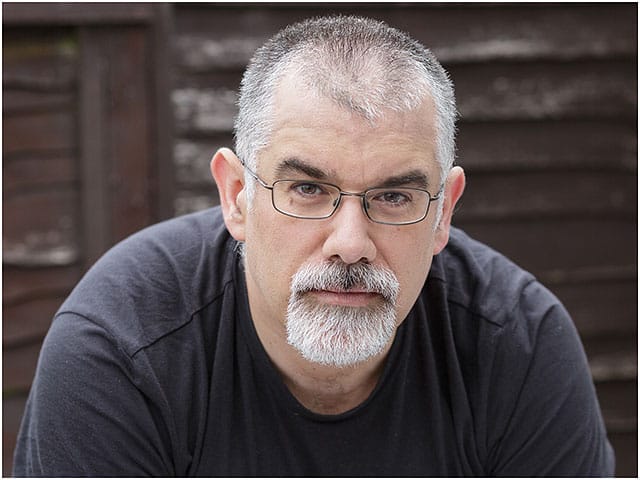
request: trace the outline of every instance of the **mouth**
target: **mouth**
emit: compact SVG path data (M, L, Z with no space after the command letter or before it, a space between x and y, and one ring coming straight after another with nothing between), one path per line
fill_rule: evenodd
M319 303L331 305L350 307L369 307L373 303L382 301L384 299L380 293L367 291L356 288L348 290L310 290L304 293L311 296Z

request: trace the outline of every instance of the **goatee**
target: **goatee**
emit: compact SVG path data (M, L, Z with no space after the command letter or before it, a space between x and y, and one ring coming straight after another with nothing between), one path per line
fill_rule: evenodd
M319 264L308 264L301 267L292 279L286 322L288 343L298 350L303 357L311 362L338 367L345 367L365 361L379 354L391 343L396 327L396 317L395 306L399 290L399 283L392 271L382 267L375 267L367 263L347 264L340 262L326 262ZM329 291L348 292L353 289L359 292L367 292L377 294L379 298L370 305L363 307L345 306L321 303L315 300L308 292L317 291Z

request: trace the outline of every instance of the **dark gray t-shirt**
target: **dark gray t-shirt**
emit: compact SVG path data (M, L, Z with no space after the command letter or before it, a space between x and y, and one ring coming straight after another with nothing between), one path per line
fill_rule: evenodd
M583 350L570 318L556 298L531 276L495 252L454 229L448 247L436 257L421 295L397 334L378 385L365 403L341 415L318 415L306 409L290 394L260 343L251 320L244 278L236 250L217 208L165 222L142 231L113 248L87 274L60 309L45 340L18 441L14 470L16 476L601 476L613 475L614 463Z

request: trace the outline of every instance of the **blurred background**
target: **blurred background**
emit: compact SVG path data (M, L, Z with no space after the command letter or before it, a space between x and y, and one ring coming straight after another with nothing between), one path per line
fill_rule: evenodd
M637 3L547 4L428 4L394 3L360 4L193 4L183 3L21 4L3 3L3 165L3 475L10 475L16 435L43 338L55 311L87 268L111 245L148 224L218 204L217 192L208 170L208 161L219 146L231 146L236 93L242 71L255 48L286 24L317 14L355 13L381 19L406 31L432 49L450 73L456 86L460 114L458 161L466 170L469 184L453 223L504 253L530 271L560 297L572 315L584 342L611 441L617 453L617 476L637 477L637 71Z

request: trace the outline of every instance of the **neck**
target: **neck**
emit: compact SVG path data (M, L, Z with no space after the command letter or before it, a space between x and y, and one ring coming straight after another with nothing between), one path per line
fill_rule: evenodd
M286 334L283 327L277 331L270 329L259 321L253 320L260 340L268 355L282 377L285 384L296 399L309 410L321 414L339 414L355 408L367 399L375 388L382 372L390 345L378 356L352 366L344 367L329 366L310 362L302 357L299 352L286 342Z
M375 388L382 372L386 355L386 351L385 354L354 366L346 367L334 367L316 364L304 360L293 363L285 363L277 366L287 387L300 403L313 412L323 414L340 414L352 409L364 402L371 394ZM300 355L295 351L296 356L301 360Z

